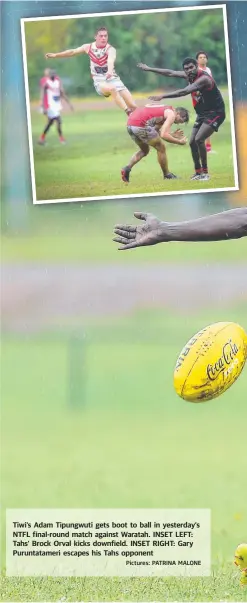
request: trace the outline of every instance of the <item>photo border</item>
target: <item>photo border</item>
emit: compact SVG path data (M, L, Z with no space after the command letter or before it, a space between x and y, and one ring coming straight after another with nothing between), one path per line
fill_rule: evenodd
M227 17L227 8L225 4L209 5L155 9L94 13L74 15L66 15L46 17L28 18L20 18L21 28L22 54L23 62L24 78L28 136L31 178L33 205L81 202L88 202L153 197L192 194L200 194L216 192L239 191L239 179L237 157L236 131L235 126L232 85L229 44L228 26ZM80 19L127 15L152 14L187 11L219 9L220 7L223 13L223 17L226 59L230 117L233 164L235 186L225 188L189 189L182 191L166 191L151 193L125 194L105 196L85 197L78 197L66 199L37 200L34 163L34 152L32 134L30 97L29 92L25 30L25 22L48 21L66 19Z

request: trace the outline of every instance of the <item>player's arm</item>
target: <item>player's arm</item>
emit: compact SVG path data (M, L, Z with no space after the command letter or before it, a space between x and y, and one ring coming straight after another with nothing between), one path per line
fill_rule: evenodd
M195 91L203 90L203 89L207 87L211 87L211 82L210 78L205 75L205 76L200 77L197 81L190 84L184 88L177 90L176 91L167 93L158 97L154 96L149 97L150 99L151 100L155 101L159 101L165 98L176 98L188 95Z
M66 58L75 56L81 54L87 54L89 49L90 44L86 44L74 49L70 49L56 53L46 53L45 56L46 59L61 58Z
M61 96L65 101L67 103L71 110L72 111L74 110L73 106L64 90L63 86L61 86L60 90Z
M108 69L106 76L106 79L111 78L114 71L115 62L116 58L116 50L114 47L110 47L108 51L107 69Z
M186 78L186 75L184 71L177 71L169 69L165 69L155 68L150 67L145 64L141 63L137 63L137 67L144 71L146 71L156 73L163 76L172 77Z
M135 212L135 217L143 221L143 224L138 226L126 225L116 225L114 231L115 236L114 241L122 245L119 249L122 250L143 246L153 245L164 242L179 241L195 242L218 241L232 239L236 239L247 236L247 208L239 208L212 215L185 222L169 223L161 221L152 214Z
M164 113L165 118L166 118L164 123L161 127L159 133L161 138L165 140L170 143L181 145L182 145L186 144L187 140L183 135L181 138L173 136L171 132L171 127L174 123L175 117L174 111L166 109Z

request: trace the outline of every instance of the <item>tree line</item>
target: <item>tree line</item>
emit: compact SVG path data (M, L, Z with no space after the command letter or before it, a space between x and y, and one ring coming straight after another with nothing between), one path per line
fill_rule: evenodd
M176 69L181 69L182 60L187 56L195 56L199 50L205 50L209 56L209 65L218 84L224 85L227 81L224 30L222 9L195 10L161 13L83 18L62 19L27 22L25 26L29 87L31 98L39 97L39 80L46 66L55 69L63 80L67 90L71 95L82 96L93 93L92 81L89 70L89 60L87 56L81 55L71 58L45 61L45 52L56 52L94 41L95 30L102 25L108 28L110 43L117 48L116 70L126 85L133 91L145 91L164 86L164 78L151 73L143 72L136 67L137 62L144 62L151 66ZM169 78L165 83L177 87L180 81Z

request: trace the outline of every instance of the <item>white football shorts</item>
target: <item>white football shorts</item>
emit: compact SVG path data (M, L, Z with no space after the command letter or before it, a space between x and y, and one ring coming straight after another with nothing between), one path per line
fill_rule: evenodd
M48 108L47 111L47 115L49 119L54 119L60 117L60 110L54 107L55 108Z
M105 79L99 78L99 79L95 77L93 81L95 89L98 95L102 96L106 96L101 92L101 87L109 84L115 88L115 90L120 91L126 89L126 87L118 76L117 77L113 77L109 79L103 78Z

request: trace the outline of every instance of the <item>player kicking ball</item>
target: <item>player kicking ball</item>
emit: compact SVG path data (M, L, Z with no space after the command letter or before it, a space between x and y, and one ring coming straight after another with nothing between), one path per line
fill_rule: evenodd
M46 141L46 136L50 129L53 124L56 123L60 142L61 144L65 144L65 140L63 136L62 130L61 109L62 111L61 98L63 98L67 102L71 110L74 110L67 96L64 91L61 81L56 75L55 71L51 71L50 76L47 80L43 88L43 93L46 100L46 106L47 124L38 142L39 144L44 145Z
M164 179L173 179L177 177L169 171L165 144L163 141L179 145L185 145L187 140L182 131L178 129L171 133L171 128L173 124L181 124L189 122L189 115L187 110L183 107L173 108L172 106L160 105L162 106L147 105L137 109L129 115L127 122L127 132L138 147L140 148L132 157L127 165L121 171L122 180L127 184L130 179L130 173L133 167L145 157L147 156L151 147L157 151L157 157Z
M142 224L137 226L131 225L116 225L114 229L115 238L112 241L122 245L118 250L126 250L143 246L155 245L159 243L176 241L195 242L203 242L216 241L241 238L247 236L247 208L238 208L220 213L185 222L171 223L160 221L157 217L150 213L145 213L135 212L134 215L137 219L142 220Z
M188 57L183 61L183 71L175 71L167 69L159 69L151 68L141 63L137 66L146 71L151 71L166 76L183 78L187 79L188 83L187 87L166 94L150 97L152 101L160 101L166 98L179 98L191 94L194 108L197 114L197 118L192 130L190 141L190 145L195 171L190 180L209 180L207 157L207 152L205 142L215 132L217 132L220 126L225 120L225 106L223 98L213 78L207 73L199 68L196 59Z
M75 49L71 49L56 53L48 53L44 56L48 59L73 57L82 54L88 55L90 62L90 69L95 89L98 95L106 97L112 97L117 106L128 114L136 108L136 104L130 92L121 80L115 71L116 49L108 43L108 29L102 26L96 32L95 37L95 41L91 43L87 43Z

